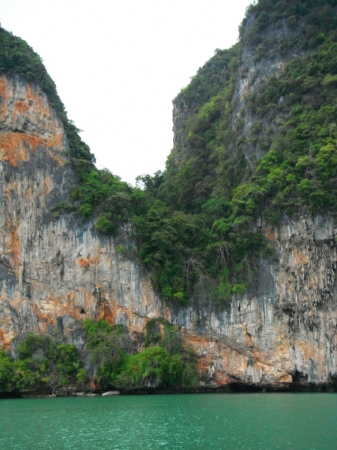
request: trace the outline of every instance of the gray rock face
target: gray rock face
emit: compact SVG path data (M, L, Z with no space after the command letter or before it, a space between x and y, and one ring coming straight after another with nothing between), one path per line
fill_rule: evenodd
M331 217L299 217L295 222L285 217L277 229L268 228L261 221L257 224L275 248L273 259L260 261L255 284L244 298L234 298L229 308L224 310L195 301L193 306L187 308L164 304L153 291L149 279L132 255L132 247L127 230L116 240L97 234L92 222L84 222L70 214L56 217L49 211L53 205L67 200L74 177L66 158L67 142L61 122L50 108L46 97L38 87L29 85L17 77L1 77L0 82L0 103L2 119L0 134L0 338L3 348L9 348L13 338L27 331L52 333L55 328L69 341L81 349L85 343L77 325L83 318L103 318L113 324L125 324L132 333L143 334L148 318L163 317L180 328L186 345L192 345L200 357L200 369L207 373L214 387L235 383L255 384L275 388L286 387L294 381L304 384L331 383L336 371L336 334L337 318L335 276L337 264L335 236L336 230ZM118 251L121 244L131 250L123 254Z
M295 29L289 29L285 19L278 28L271 24L263 33L258 33L263 39L260 44L251 43L251 39L256 37L257 32L253 31L256 23L256 17L252 13L248 18L244 27L242 48L240 52L240 67L236 74L232 104L232 111L228 126L232 129L238 129L243 142L239 142L249 169L253 168L256 161L265 155L268 141L270 143L280 122L287 119L288 112L269 113L260 118L250 110L249 101L252 96L265 88L265 84L272 76L279 77L284 70L286 63L294 57L302 58L307 55L299 49L299 44L303 38L301 34L306 22L299 23ZM172 151L173 160L177 163L192 156L188 154L187 136L191 128L185 125L196 113L190 105L180 100L173 103L173 117L174 147ZM275 43L281 40L289 42L287 54L279 52ZM219 92L225 87L231 76L230 69L224 66L221 70L228 75L223 77L223 85ZM226 145L234 154L239 143L229 140ZM257 134L263 136L264 146L256 140ZM279 105L283 103L283 98L279 97Z
M336 338L335 334L337 317L335 280L336 264L336 252L333 220L328 217L317 217L313 220L307 216L292 222L285 217L278 229L263 228L265 235L274 243L277 262L260 261L261 271L256 283L257 295L251 292L243 299L232 301L230 310L221 313L204 308L202 312L205 324L200 345L200 354L204 354L212 373L217 381L220 377L225 383L236 379L246 383L257 383L268 386L280 387L297 379L301 373L302 383L326 383L332 380L336 371ZM269 278L268 292L259 285ZM188 329L192 328L195 316L186 323Z
M13 337L27 331L40 331L51 332L53 327L57 327L80 347L83 343L80 335L76 335L75 321L88 317L95 318L102 317L110 321L132 326L134 331L142 331L147 315L164 316L164 308L152 291L148 278L142 274L135 261L124 257L117 250L120 244L127 242L127 236L122 236L118 242L103 236L98 236L92 222L84 222L69 214L56 219L49 209L62 201L68 200L70 187L74 184L75 178L66 159L67 142L61 122L50 108L46 97L38 87L29 85L19 78L1 77L1 103L4 120L0 137L0 197L1 201L0 254L0 334L3 347L8 347Z

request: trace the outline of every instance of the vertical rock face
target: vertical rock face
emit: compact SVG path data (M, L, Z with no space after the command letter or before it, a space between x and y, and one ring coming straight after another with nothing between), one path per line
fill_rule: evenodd
M199 350L213 371L215 380L221 383L240 381L247 384L256 383L268 386L282 387L294 381L304 383L327 383L335 376L336 366L336 326L337 322L335 278L336 266L335 230L332 219L328 217L317 217L313 220L308 217L303 217L294 222L284 218L283 223L276 229L264 228L265 235L274 243L277 262L261 261L254 290L243 299L233 301L230 310L222 313L205 308L199 312L199 328L203 338L199 343ZM196 315L187 322L187 328L191 329L196 321Z
M133 331L142 331L147 315L164 316L165 311L151 289L149 280L142 276L136 263L119 253L113 239L98 236L92 223L78 221L71 215L56 219L50 211L52 206L68 199L70 189L75 179L66 158L67 142L61 122L50 108L46 97L38 87L27 84L18 77L1 77L0 82L1 131L0 138L0 197L1 201L0 252L0 333L2 344L6 349L15 335L28 331L39 331L50 332L57 326L66 332L71 331L76 319L103 317L111 322L123 323L131 327Z
M336 231L331 217L299 217L293 222L285 217L277 229L268 228L261 221L258 225L275 248L274 255L270 260L261 259L254 286L244 298L234 299L228 309L221 309L195 301L193 306L187 308L164 304L154 293L149 279L132 256L132 246L126 228L117 241L97 234L92 222L83 222L71 214L55 217L49 208L62 201L66 202L75 179L67 160L67 140L61 123L49 105L46 97L37 86L31 86L18 77L0 77L0 109L1 117L0 140L0 292L0 336L2 347L9 348L13 337L27 331L52 333L55 326L80 348L84 343L76 332L76 323L85 317L96 318L102 317L111 323L125 324L133 333L143 333L147 318L164 317L181 328L186 344L193 345L200 357L200 368L208 373L214 387L235 383L252 384L276 388L286 387L294 382L319 384L332 382L336 369L336 335L337 317L335 276L337 264L335 237ZM121 244L129 250L121 253Z
M300 215L292 219L284 216L277 228L270 228L259 219L255 228L262 231L274 249L274 256L266 260L262 258L257 265L255 281L244 298L233 298L230 309L223 311L209 305L201 305L190 310L190 314L182 314L174 320L186 329L186 338L196 346L202 356L201 365L213 378L215 385L236 382L247 384L257 384L282 388L291 384L310 384L333 383L336 375L336 256L335 228L332 216L316 217ZM282 19L276 28L273 22L260 33L258 43L252 43L256 35L254 14L250 14L244 23L243 36L238 53L233 47L233 58L238 58L240 62L236 75L231 98L231 114L225 117L227 130L239 129L237 137L231 133L225 142L227 153L234 160L240 147L247 163L247 173L255 170L258 160L268 151L281 123L287 123L291 109L285 107L272 109L261 115L257 114L251 104L256 95L265 89L266 82L273 77L277 79L284 73L286 63L293 59L301 60L307 56L301 45L306 24L306 18L301 19L297 26L289 28L286 18ZM208 127L202 123L203 106L211 104L213 76L210 60L197 74L199 84L192 82L174 103L173 117L175 138L172 156L178 167L181 162L190 158L193 151L206 154L209 150L204 143L194 150L188 135L193 133L195 118L199 120L200 137L205 130L214 132L220 124L213 121ZM229 85L227 73L231 73L224 56L214 55L213 62L224 75L222 81L218 82L216 94L221 94ZM209 85L204 89L203 71L207 66ZM277 41L282 41L288 49L281 52ZM196 96L203 97L196 109L194 102ZM278 104L283 106L283 97L279 97ZM188 88L198 95L188 94Z

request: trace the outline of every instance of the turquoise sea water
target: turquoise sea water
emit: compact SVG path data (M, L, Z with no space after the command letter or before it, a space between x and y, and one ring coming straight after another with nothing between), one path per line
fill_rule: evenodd
M173 395L129 396L82 398L26 399L0 400L0 449L12 449L194 449L337 449L337 395L333 394L205 394L203 395Z

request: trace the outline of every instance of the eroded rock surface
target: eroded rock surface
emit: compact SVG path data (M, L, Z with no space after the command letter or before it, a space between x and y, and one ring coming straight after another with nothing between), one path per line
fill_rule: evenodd
M31 86L18 77L4 77L0 77L0 107L1 115L0 138L0 338L2 347L9 348L14 337L28 331L52 333L55 328L80 348L84 345L82 335L76 332L76 324L84 318L104 318L112 324L125 324L132 333L142 335L148 318L163 317L181 329L186 344L192 345L200 357L200 368L206 372L215 388L233 383L278 388L285 388L295 382L305 384L332 383L336 368L336 330L337 318L335 277L337 262L335 235L336 231L331 217L298 217L296 221L285 218L276 229L267 228L261 220L257 225L271 242L275 250L271 258L261 260L254 285L244 298L233 299L230 307L224 310L208 304L199 305L197 301L189 308L166 305L153 292L149 278L142 270L134 257L127 230L117 240L98 235L92 222L84 222L70 213L56 218L50 210L52 206L68 199L70 188L76 181L67 160L67 142L62 123L50 107L46 97L37 86ZM130 250L122 254L119 250L121 244Z

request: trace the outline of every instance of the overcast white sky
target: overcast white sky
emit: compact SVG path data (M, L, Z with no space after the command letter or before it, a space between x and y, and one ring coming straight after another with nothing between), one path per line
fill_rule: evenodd
M3 27L27 41L42 58L49 73L57 85L58 92L68 112L68 116L83 131L82 138L90 146L96 157L98 168L106 167L126 181L134 184L136 175L155 172L164 169L166 159L172 147L172 100L189 82L192 75L213 55L216 48L228 48L237 41L238 29L250 0L95 0L0 0L0 20Z

